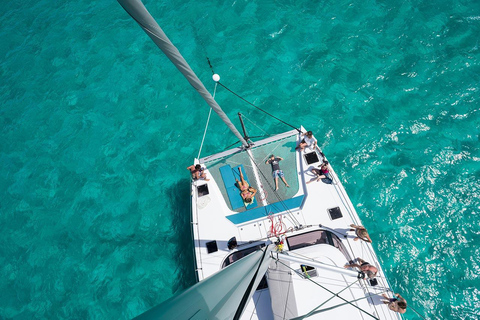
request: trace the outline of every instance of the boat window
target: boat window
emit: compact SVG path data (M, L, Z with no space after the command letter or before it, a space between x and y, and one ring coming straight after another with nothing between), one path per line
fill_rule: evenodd
M344 245L338 237L332 233L332 237L333 245L343 253L347 260L348 261L352 260L347 250Z
M341 251L348 261L351 259L344 245L338 237L333 233L329 231L325 230L316 230L313 231L289 237L287 237L287 244L290 250L294 250L305 247L318 244L327 244L331 245L335 247Z
M298 235L287 237L287 243L290 250L294 250L305 247L318 244L328 243L327 231L321 230L317 230Z
M222 269L234 262L252 253L265 246L265 244L260 244L262 245L259 245L242 250L237 251L229 255L224 261L222 265Z

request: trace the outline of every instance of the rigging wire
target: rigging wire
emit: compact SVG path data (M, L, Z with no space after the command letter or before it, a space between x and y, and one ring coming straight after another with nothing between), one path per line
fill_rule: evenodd
M414 311L417 315L426 320L427 319L413 308L414 307L409 306L407 307L413 310L411 311Z
M251 123L257 128L265 134L265 135L270 136L272 135L270 134L269 134L254 122L248 118L243 114L242 113L243 118L247 120Z
M368 315L377 320L379 320L378 318L359 307L340 296L327 288L316 282L310 278L306 278L306 280L308 280L330 293L349 304L354 307L358 309ZM295 270L288 265L279 260L278 255L277 258L272 258L276 261L280 263L289 269L290 269L296 273L297 273Z
M211 116L212 108L210 108L209 113L207 120L206 126L204 132L201 144L197 158L198 159L200 159L200 155L203 147L203 145L206 135L209 123L210 118ZM215 86L213 95L213 99L215 99L215 96L217 87L217 83L215 83Z
M291 127L299 132L301 132L300 129L299 129L292 125L274 116L268 112L250 102L244 98L227 87L222 83L220 82L218 82L221 86L225 88L225 89L233 94L248 104L263 112L273 118L286 125Z
M228 91L230 92L248 104L263 112L273 118L286 125L291 127L301 133L300 129L299 129L292 125L276 117L259 107L250 102L241 96L225 86L224 84L219 81L217 82ZM207 56L206 58L212 72L212 74L215 74L214 70L209 58Z
M341 293L349 288L358 282L359 282L360 279L357 279L357 280L353 282L344 288L328 299L316 307L304 316L301 317L303 318L307 318L318 311L319 312L321 312L321 310L317 310L320 308L334 298L335 298L335 296Z

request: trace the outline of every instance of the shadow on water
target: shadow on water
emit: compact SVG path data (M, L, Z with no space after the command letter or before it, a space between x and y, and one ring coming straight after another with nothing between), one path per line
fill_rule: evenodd
M176 278L173 284L172 292L177 293L191 286L196 283L194 267L193 244L191 229L191 225L190 190L190 183L189 179L182 179L175 183L167 190L167 194L171 202L172 214L172 227L174 232L174 236L171 240L174 245L175 249L176 272Z

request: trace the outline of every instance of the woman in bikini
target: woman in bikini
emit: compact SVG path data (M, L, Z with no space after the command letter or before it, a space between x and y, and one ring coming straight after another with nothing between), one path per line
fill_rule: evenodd
M240 182L237 178L236 181L241 191L241 195L245 203L251 203L253 202L253 198L255 195L257 191L255 188L251 187L248 183L244 178L242 172L240 167L239 170L241 180Z
M320 169L314 168L311 169L311 172L315 174L315 178L305 183L307 183L308 184L312 182L317 181L317 182L321 180L325 183L328 184L332 184L333 181L329 172L328 166L329 162L328 161L324 161L320 166L319 164Z

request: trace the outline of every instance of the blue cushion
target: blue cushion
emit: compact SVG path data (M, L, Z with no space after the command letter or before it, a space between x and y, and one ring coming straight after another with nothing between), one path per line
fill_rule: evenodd
M235 177L231 168L230 165L226 165L219 168L220 173L226 189L227 194L233 211L244 206L243 200L240 194L239 188L236 185Z
M240 190L236 183L236 179L240 181L239 167L241 168L244 179L250 184L243 165L239 165L231 169L230 165L226 165L219 168L220 173L222 177L232 209L235 210L245 206L246 208L247 204L243 201ZM248 204L248 206L256 207L257 203L254 197L252 203Z
M250 186L250 183L247 175L243 166L244 165L238 165L232 169L234 176L234 177L240 181L241 179L240 180L239 168L241 168L242 173L244 177L244 178L248 183ZM257 205L255 197L253 197L253 201L251 203L247 203L243 201L243 197L242 199L242 203L243 202L246 209L248 207L253 208L257 206Z

